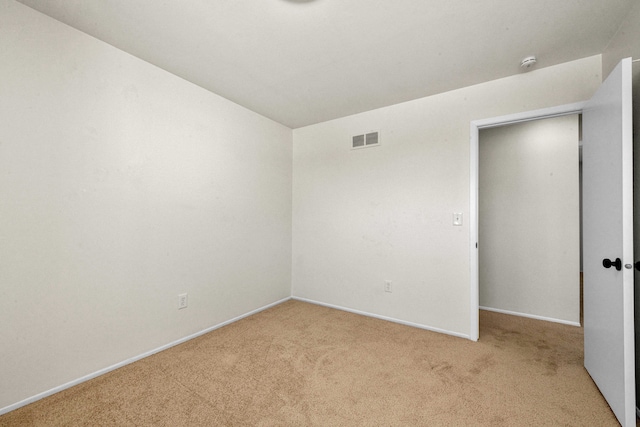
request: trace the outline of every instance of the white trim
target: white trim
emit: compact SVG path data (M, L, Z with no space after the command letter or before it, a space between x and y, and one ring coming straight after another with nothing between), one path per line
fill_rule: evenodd
M358 310L336 305L321 302L305 298L297 297L293 296L292 299L295 300L321 306L348 312L364 316L378 319L400 324L421 329L444 334L460 338L464 338L469 339L468 335L450 331L411 322L409 322L385 316L370 313Z
M479 320L478 316L479 306L479 266L477 245L478 241L478 178L479 156L479 130L483 128L496 127L539 119L555 117L572 114L580 114L587 102L580 102L569 104L491 118L470 121L470 189L469 230L470 236L469 240L470 248L470 326L469 339L477 342L479 335Z
M479 271L478 248L478 191L479 157L479 125L472 121L470 124L470 196L469 217L470 249L469 247L470 261L470 321L469 338L473 341L478 341L479 335Z
M627 212L633 212L634 187L633 170L634 165L633 154L633 139L632 70L631 58L626 58L621 61L622 72L622 133L622 177L631 177L631 179L622 179L623 240L623 259L634 261L634 246L633 235L634 215ZM634 381L624 381L625 406L629 408L635 408L636 404L635 362L634 327L634 270L625 268L623 272L623 297L624 305L623 309L624 323L623 334L624 338L624 373L634 378ZM636 422L631 411L627 410L627 422L632 426Z
M581 113L587 101L581 102L529 111L490 118L475 120L470 122L480 128L486 128L502 126L546 118L556 117L573 114L577 114Z
M500 313L510 315L528 318L562 324L579 327L582 325L578 322L575 322L559 319L530 314L510 311L501 309L480 306L479 309L482 310Z
M215 330L232 323L290 300L291 296L251 311L185 337L128 359L66 383L13 404L0 409L0 415L7 413L54 394L77 385L132 363L185 342Z

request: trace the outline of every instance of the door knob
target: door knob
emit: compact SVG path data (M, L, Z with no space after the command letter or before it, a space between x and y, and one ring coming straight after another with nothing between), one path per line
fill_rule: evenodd
M622 263L620 258L616 258L615 262L610 260L611 259L603 259L602 263L605 268L615 267L618 272L622 269Z

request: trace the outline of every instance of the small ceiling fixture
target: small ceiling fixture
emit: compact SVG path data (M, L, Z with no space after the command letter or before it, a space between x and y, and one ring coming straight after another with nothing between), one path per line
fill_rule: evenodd
M535 56L528 56L522 60L520 65L522 69L526 71L536 64L537 60Z

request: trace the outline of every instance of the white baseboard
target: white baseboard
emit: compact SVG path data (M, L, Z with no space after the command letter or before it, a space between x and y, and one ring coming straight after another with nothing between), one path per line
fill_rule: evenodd
M275 302L210 327L185 337L139 355L128 359L66 383L13 404L0 409L0 415L4 414L59 392L77 385L122 367L152 355L180 344L247 317L292 299L288 297Z
M524 313L522 313L505 310L487 307L481 306L479 308L482 310L490 311L505 314L516 316L529 318L557 323L565 324L567 325L581 327L580 323L568 321L564 320L535 315Z
M326 303L304 298L293 296L292 299L339 310L374 318L400 324L426 330L462 338L470 339L469 335L459 333L415 323L401 320L385 316L370 313L358 310Z

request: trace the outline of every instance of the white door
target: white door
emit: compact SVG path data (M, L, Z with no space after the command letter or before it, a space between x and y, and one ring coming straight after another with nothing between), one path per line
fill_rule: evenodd
M632 127L632 62L630 58L622 60L583 109L583 243L584 277L584 365L609 404L622 426L635 426L634 310L633 301L634 283L633 256L633 150Z

